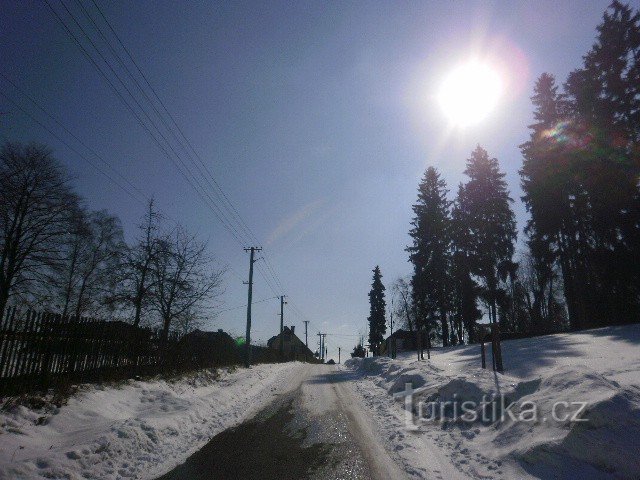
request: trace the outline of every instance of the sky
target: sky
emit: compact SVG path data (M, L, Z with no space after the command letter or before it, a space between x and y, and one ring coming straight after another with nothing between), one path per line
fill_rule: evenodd
M527 139L532 116L530 98L535 80L542 72L554 73L560 84L588 52L608 1L301 2L192 2L95 0L200 157L260 243L280 283L256 272L253 297L255 302L286 293L285 320L303 338L304 320L309 320L309 346L315 351L318 331L326 332L329 357L336 357L340 346L343 360L366 329L372 269L379 264L385 285L412 272L405 250L419 180L428 165L439 169L453 194L464 177L465 161L478 143L497 159L507 176L522 239L527 215L521 202L518 172L522 162L518 146ZM152 196L169 223L177 221L207 243L219 266L228 267L218 315L210 315L204 326L244 335L246 311L247 296L248 254L217 218L109 87L65 31L44 1L0 1L0 70L148 197ZM49 146L74 177L74 185L91 209L105 209L121 218L127 239L132 240L146 206L125 192L0 95L0 141L40 142ZM464 129L452 127L436 98L447 72L473 56L493 63L504 80L504 91L494 111L484 121ZM279 300L272 298L253 306L252 339L263 343L279 330ZM47 119L1 77L0 91L41 118ZM73 24L60 0L47 0L63 19ZM49 120L47 125L78 150L86 152ZM77 0L63 0L71 12L82 18ZM107 51L86 19L83 24L101 48ZM82 0L86 8L98 18L91 0ZM264 260L259 260L260 270L269 272Z

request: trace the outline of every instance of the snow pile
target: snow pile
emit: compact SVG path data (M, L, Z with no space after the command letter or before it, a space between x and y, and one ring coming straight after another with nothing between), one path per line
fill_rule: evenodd
M179 464L219 432L239 423L271 401L303 364L297 363L253 366L250 370L223 371L220 376L203 373L171 382L162 380L146 381L129 381L118 387L89 386L72 396L64 406L47 410L36 410L18 406L0 414L0 478L154 478Z
M434 349L431 360L418 362L415 353L405 353L395 360L384 358L350 359L344 366L352 375L364 403L374 411L383 434L388 438L387 449L398 451L398 459L414 477L425 478L446 470L446 464L455 468L446 473L450 478L528 478L640 478L640 324L502 342L506 373L502 375L480 368L479 345ZM416 433L406 433L403 398L393 399L392 394L405 391L405 383L411 383L414 389L413 420L419 427ZM482 408L475 408L477 420L463 422L461 405L468 400L475 407L484 399L505 398L484 408L497 415L482 419ZM522 422L518 415L534 404L537 420ZM433 414L438 421L418 422L426 413ZM512 402L513 420L506 407ZM424 410L418 410L417 403L423 401ZM584 408L573 402L586 402Z

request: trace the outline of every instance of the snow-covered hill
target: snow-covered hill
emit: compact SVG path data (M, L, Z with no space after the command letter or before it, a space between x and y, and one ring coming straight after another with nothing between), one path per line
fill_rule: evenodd
M344 368L352 371L357 390L375 418L389 450L395 450L399 461L412 476L423 478L604 478L640 479L640 324L503 342L504 375L481 369L479 345L434 349L430 360L418 362L415 354L403 353L395 360L383 357L348 360ZM405 406L406 397L393 398L393 394L404 391L407 382L420 391L413 395L413 425L418 425L417 432L406 429ZM499 403L476 409L485 395L489 398L505 398L505 407L513 401L512 418ZM464 421L460 407L465 400L479 416L476 421ZM537 420L518 414L535 408ZM484 409L490 412L484 422L479 414Z

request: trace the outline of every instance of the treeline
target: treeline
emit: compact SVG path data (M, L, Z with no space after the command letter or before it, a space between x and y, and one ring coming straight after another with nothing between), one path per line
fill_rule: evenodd
M206 308L215 297L221 294L223 269L216 266L207 251L207 243L199 241L182 227L170 227L151 201L139 226L136 240L129 244L125 242L120 220L104 210L90 211L70 185L69 175L45 146L7 143L0 152L0 319L10 305L42 309L75 318L86 316L124 319L136 326L161 328L161 343L166 342L170 332L186 333L197 326Z
M640 13L614 0L604 14L594 45L585 56L582 67L572 72L560 89L553 76L545 72L537 80L532 98L535 122L530 126L530 139L520 147L524 160L520 171L523 201L530 216L524 231L526 250L515 257L516 226L510 194L497 160L478 145L466 163L467 182L459 185L454 199L450 201L448 188L436 168L428 167L419 186L410 235L414 241L407 249L414 271L410 279L397 281L393 288L401 295L396 314L411 331L428 328L440 337L444 345L476 341L478 334L478 320L485 314L490 323L499 322L501 332L536 334L640 321L640 54Z

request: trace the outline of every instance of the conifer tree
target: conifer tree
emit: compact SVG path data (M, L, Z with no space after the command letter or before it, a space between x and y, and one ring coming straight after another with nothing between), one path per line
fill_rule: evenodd
M426 319L439 317L443 346L449 345L449 328L447 317L450 307L450 289L451 285L450 274L451 261L450 254L451 243L450 230L450 203L447 199L446 183L434 167L428 167L419 186L417 203L413 205L414 217L412 223L413 228L409 232L414 244L407 249L414 267L412 282L415 301L424 324Z
M516 237L516 227L515 218L510 204L514 201L510 198L504 178L505 174L500 171L497 159L489 157L488 153L479 145L472 153L467 162L465 173L469 178L459 196L460 216L458 220L466 231L466 237L468 238L469 264L471 272L481 280L484 288L484 297L489 309L489 318L492 323L497 321L497 303L499 295L499 281L506 276L506 267L510 264L514 251L514 244Z
M378 353L380 345L384 339L384 335L386 332L386 319L385 315L386 311L385 288L382 282L382 275L379 266L376 266L373 271L373 280L370 292L369 291L370 314L368 318L369 326L369 344L373 352Z

